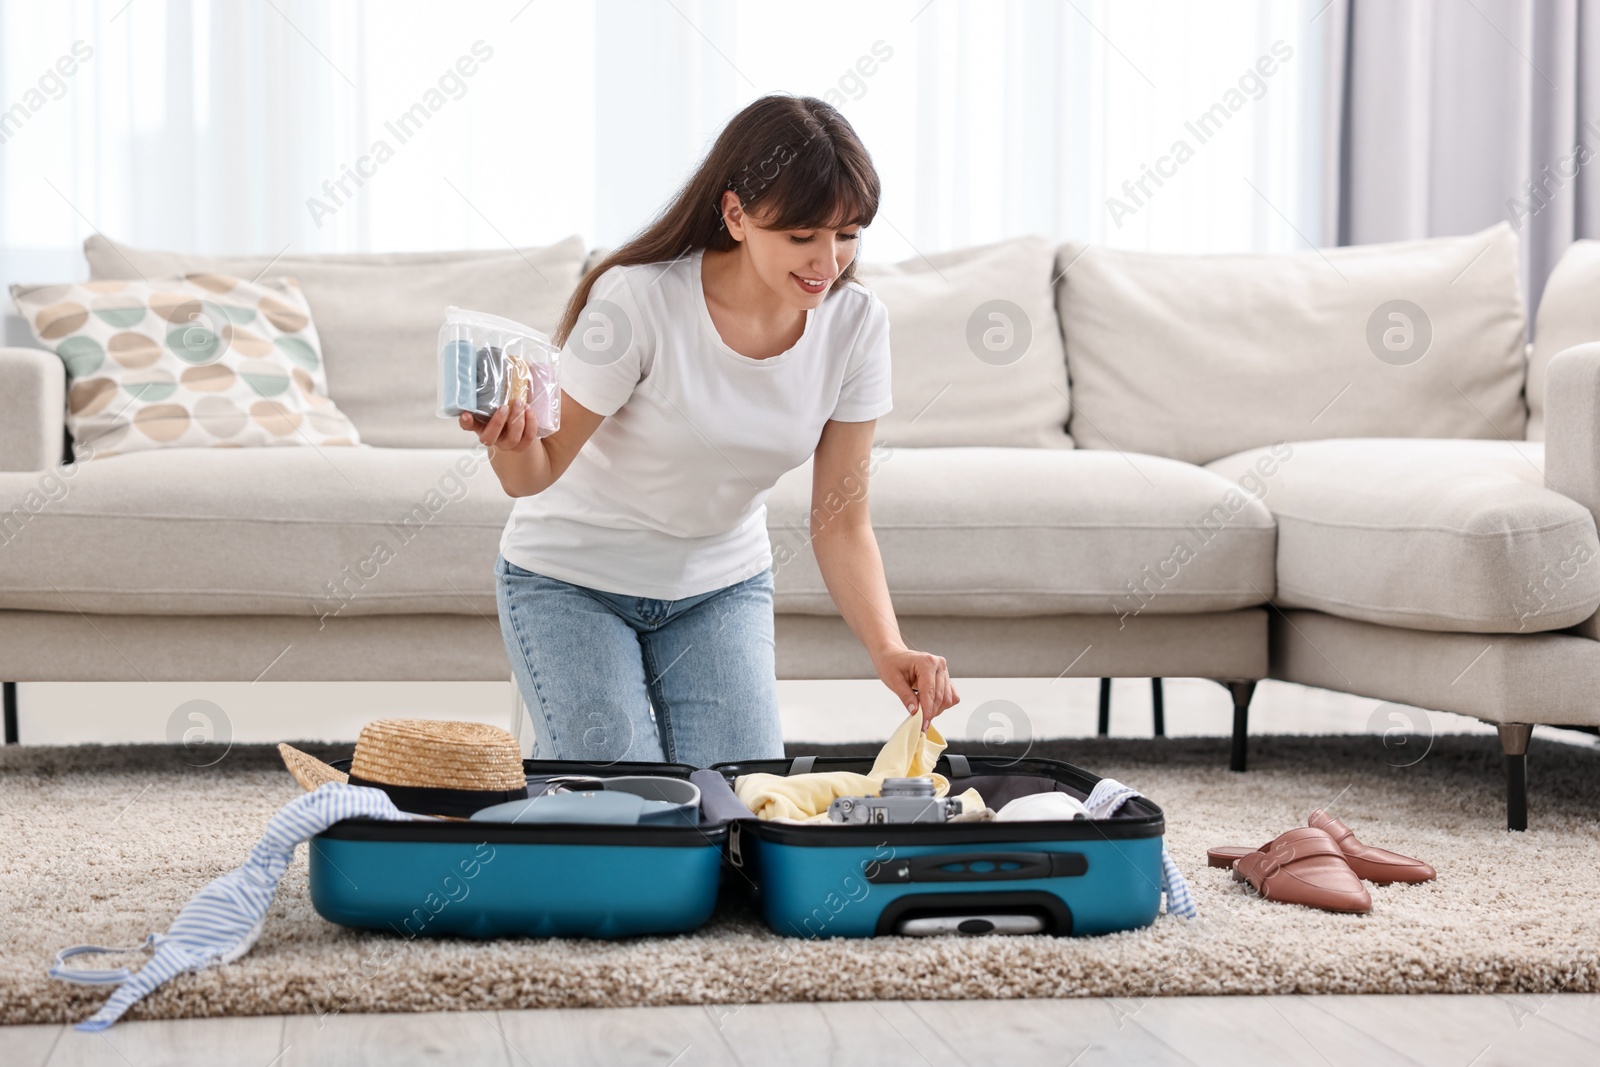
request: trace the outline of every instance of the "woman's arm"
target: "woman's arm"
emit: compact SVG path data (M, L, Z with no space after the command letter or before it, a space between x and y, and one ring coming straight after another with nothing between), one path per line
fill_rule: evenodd
M867 649L880 677L912 714L921 711L924 732L931 719L959 701L943 657L907 648L901 636L888 591L880 553L870 521L867 498L868 469L875 421L850 423L827 421L814 456L810 533L814 552L829 593L849 627Z
M463 429L472 430L489 449L490 462L507 494L513 497L529 496L543 491L558 479L605 417L584 408L563 391L560 398L560 428L543 439L536 437L536 423L528 414L523 400L499 408L487 423L480 427L471 414L463 413L458 420Z

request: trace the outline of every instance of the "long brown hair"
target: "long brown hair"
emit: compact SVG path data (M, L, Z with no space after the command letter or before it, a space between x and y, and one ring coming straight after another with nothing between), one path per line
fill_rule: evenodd
M732 250L737 244L722 221L722 193L730 189L738 195L746 213L755 213L764 228L789 230L869 225L877 211L881 186L869 155L846 119L834 107L817 98L775 94L757 98L729 121L703 162L654 222L587 272L569 300L553 341L562 346L575 326L597 278L612 267L672 261L695 249ZM831 287L836 289L854 278L854 260Z

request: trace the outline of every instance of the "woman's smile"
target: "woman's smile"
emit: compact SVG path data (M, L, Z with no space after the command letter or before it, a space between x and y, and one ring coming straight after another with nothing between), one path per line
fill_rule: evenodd
M819 295L825 292L832 279L827 277L819 278L810 278L791 272L790 275L804 292L811 295Z

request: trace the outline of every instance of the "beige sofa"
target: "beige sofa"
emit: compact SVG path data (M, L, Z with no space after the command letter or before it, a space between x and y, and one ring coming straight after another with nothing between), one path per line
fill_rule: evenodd
M944 653L957 677L1207 677L1228 687L1236 708L1231 767L1245 769L1249 701L1256 680L1269 677L1476 717L1499 725L1508 774L1508 825L1525 825L1524 757L1532 724L1600 725L1600 571L1594 509L1600 506L1600 343L1600 258L1592 241L1576 244L1548 284L1531 348L1515 276L1516 238L1504 225L1469 237L1271 256L1160 256L1024 239L861 271L891 310L896 410L882 421L870 479L872 510L894 602L908 642ZM200 257L136 249L93 237L85 245L93 278L155 278L197 271L298 276L318 323L330 394L361 431L361 448L164 449L62 463L68 383L56 355L28 347L0 349L0 678L7 680L501 680L509 678L490 570L510 505L471 436L433 415L434 334L446 303L484 308L548 328L588 258L580 242L506 252L365 256ZM808 464L779 481L767 501L775 564L780 678L873 678L869 660L834 610L806 542L856 484L813 502ZM8 741L16 741L15 687L8 684Z

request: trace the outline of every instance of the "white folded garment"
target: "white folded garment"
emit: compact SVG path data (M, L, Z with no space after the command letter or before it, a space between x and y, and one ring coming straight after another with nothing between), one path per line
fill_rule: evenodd
M1084 804L1071 795L1061 792L1042 792L1019 797L1004 805L994 816L994 821L1071 820L1077 818L1090 818L1089 813Z

